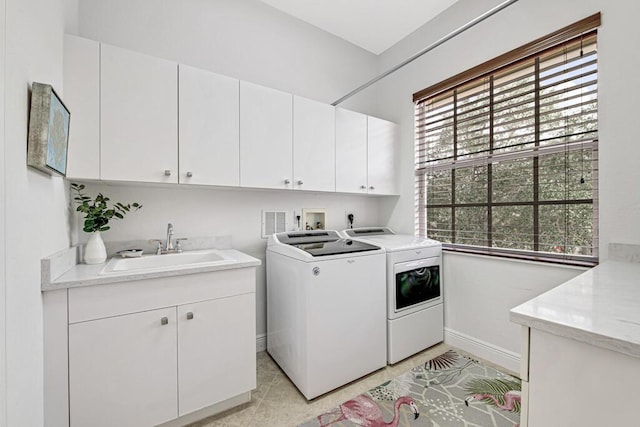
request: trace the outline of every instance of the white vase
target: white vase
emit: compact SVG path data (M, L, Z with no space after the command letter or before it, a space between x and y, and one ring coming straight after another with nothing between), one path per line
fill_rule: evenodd
M84 262L87 264L97 264L105 262L107 257L106 248L102 238L100 232L96 231L96 232L91 233L88 241L85 247L84 256Z

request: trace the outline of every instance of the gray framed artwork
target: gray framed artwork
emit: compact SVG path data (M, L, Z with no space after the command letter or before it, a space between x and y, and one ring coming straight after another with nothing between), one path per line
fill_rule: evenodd
M27 165L52 175L66 176L68 140L69 136L70 113L60 98L53 89L51 85L33 82L32 87L28 140Z

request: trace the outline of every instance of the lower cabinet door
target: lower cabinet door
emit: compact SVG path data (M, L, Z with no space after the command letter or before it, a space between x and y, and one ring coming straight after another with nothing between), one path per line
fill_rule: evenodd
M178 306L178 360L179 416L183 415L249 391L256 388L255 308L255 294L251 293L230 297Z
M176 307L161 309L78 323L69 325L69 369L70 427L129 426L153 426L177 417L177 388Z

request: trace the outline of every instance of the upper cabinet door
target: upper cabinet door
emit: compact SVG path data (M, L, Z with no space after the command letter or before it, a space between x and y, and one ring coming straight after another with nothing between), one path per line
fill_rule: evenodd
M367 116L359 113L340 108L336 108L336 157L335 161L336 173L336 192L362 193L366 195L368 186L367 173Z
M335 107L325 104L296 96L293 97L293 153L294 189L318 191L335 191Z
M101 46L101 179L109 180L174 183L178 182L177 92L178 88L177 63L145 55L108 45Z
M180 64L179 72L179 182L189 184L232 186L239 186L239 81L234 79Z
M284 189L292 187L292 95L283 92L246 82L240 81L240 184L244 187L269 188Z
M395 170L395 165L397 160L396 149L396 139L397 126L395 123L373 117L368 117L368 190L369 194L384 194L389 195L398 194L397 180Z
M66 178L93 179L100 179L100 46L98 42L70 35L64 35L64 73L63 96L64 102L71 113L71 125L69 129L69 137L67 171Z

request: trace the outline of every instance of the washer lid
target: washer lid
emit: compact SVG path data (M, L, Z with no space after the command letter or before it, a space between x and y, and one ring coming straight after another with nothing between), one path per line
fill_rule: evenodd
M374 245L360 241L356 241L349 239L341 239L333 241L326 241L297 244L291 245L306 252L315 257L327 256L331 255L353 253L376 250L381 249Z
M314 257L361 252L366 251L379 250L379 247L366 242L342 238L335 230L310 230L308 231L277 233L272 236L281 244L288 245L299 249L308 253Z

